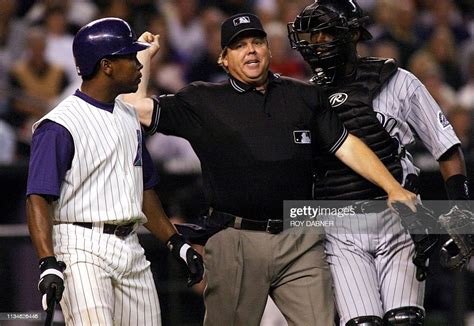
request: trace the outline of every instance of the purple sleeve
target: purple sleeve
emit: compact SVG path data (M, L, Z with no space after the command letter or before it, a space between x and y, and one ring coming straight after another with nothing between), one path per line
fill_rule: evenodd
M143 173L143 178L144 190L148 190L154 188L158 182L159 178L156 169L149 153L144 142L143 143L143 151L142 155L143 159L143 165L142 169Z
M52 196L56 199L59 198L61 185L64 179L66 173L71 167L72 160L74 156L74 143L71 135L67 129L59 124L49 120L45 120L35 131L32 138L27 187L27 195L34 194Z

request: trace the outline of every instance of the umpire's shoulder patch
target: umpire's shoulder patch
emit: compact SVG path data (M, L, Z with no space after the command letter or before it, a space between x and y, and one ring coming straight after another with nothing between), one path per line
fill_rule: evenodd
M438 121L442 128L445 129L451 126L450 123L444 114L440 111L438 113Z

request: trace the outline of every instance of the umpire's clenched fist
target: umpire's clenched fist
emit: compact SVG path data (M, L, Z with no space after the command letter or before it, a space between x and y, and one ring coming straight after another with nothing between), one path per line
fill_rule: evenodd
M189 275L188 280L188 286L191 286L201 281L203 277L204 269L203 261L202 256L189 245L180 234L176 233L166 242L168 247L175 257L180 260L184 261L187 267Z
M61 261L57 261L54 256L49 256L41 259L39 263L40 273L41 271L40 278L38 285L38 288L42 295L42 306L44 310L47 310L49 306L51 306L54 299L57 303L61 300L64 289L64 279L63 272L66 267L65 263Z

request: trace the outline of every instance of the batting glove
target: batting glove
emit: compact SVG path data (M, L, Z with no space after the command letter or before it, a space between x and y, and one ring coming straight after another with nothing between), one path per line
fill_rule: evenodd
M167 245L172 254L180 261L184 261L187 267L188 271L188 280L187 284L189 287L201 281L203 277L204 269L203 261L202 256L191 247L189 243L187 243L181 235L176 233L167 241Z
M66 264L61 261L57 261L54 256L49 256L41 259L39 263L40 272L41 270L40 279L38 285L38 289L42 295L42 306L45 311L54 304L54 301L58 302L61 300L64 289L64 279L63 272L66 268Z

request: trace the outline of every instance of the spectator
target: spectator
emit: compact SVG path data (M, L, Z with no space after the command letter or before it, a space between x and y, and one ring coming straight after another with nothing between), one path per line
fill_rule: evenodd
M152 17L148 24L148 31L160 35L160 50L151 62L150 73L150 83L149 92L153 94L166 94L173 93L182 88L185 84L183 68L183 65L178 62L177 58L178 56L169 39L169 35L167 25L163 17L157 15L157 16Z
M287 76L300 79L308 79L311 77L302 61L301 56L294 51L292 51L289 43L286 26L282 23L275 21L266 25L267 37L272 50L272 60L270 66L271 71Z
M448 27L442 25L435 28L426 44L426 50L430 52L439 65L444 79L448 85L457 90L462 85L462 75L459 67L458 58L458 53L453 34Z
M77 74L73 57L72 48L73 36L68 31L69 27L66 15L66 8L59 6L51 8L45 13L44 24L47 34L46 58L51 63L59 66L66 71L69 81L78 81L80 80Z
M9 123L19 128L18 133L19 148L18 148L20 156L28 157L29 153L29 145L31 138L31 124L43 116L48 110L50 105L68 84L64 70L60 67L50 63L47 59L45 54L46 42L46 34L44 30L37 27L29 28L27 39L27 50L25 54L25 58L15 62L10 73L10 80L13 96L11 110L7 115Z
M468 71L468 79L466 84L459 90L458 94L458 98L461 105L474 112L474 51L472 51L469 57L469 63L467 71Z
M420 79L420 80L426 87L446 115L456 104L456 93L449 85L444 82L439 65L438 65L431 54L425 51L420 50L411 57L407 69Z
M26 25L20 20L16 18L15 14L17 6L17 2L14 0L0 0L0 116L4 115L8 109L8 72L13 61L21 56L23 50L26 31Z
M226 79L226 75L222 68L216 63L221 51L220 44L220 26L225 17L222 11L221 11L215 7L209 7L203 11L202 15L201 15L205 32L206 44L206 49L196 60L192 62L187 71L186 76L187 82L199 81L217 82Z
M395 59L399 64L400 60L400 52L395 42L387 40L384 41L376 42L371 49L371 56L382 58L391 58Z
M421 15L420 20L422 24L420 31L420 36L422 40L428 40L438 26L444 26L451 30L454 36L455 44L458 45L469 39L470 35L463 21L462 16L454 0L437 0L427 2L428 6L428 10Z
M0 152L0 166L14 163L15 159L16 149L16 137L14 129L10 125L4 121L0 119L0 148L2 149Z
M204 35L204 30L201 18L198 9L198 0L176 0L174 1L165 3L162 7L163 13L166 18L167 27L170 38L168 40L172 46L177 52L179 59L188 62L197 58L202 54L205 48L206 41Z
M473 119L472 111L468 110L461 106L455 106L449 114L448 118L456 134L460 140L464 155L466 156L466 159L472 160L474 157L474 152L473 129L472 127Z
M389 2L384 1L379 5L383 7L378 8L378 18L382 19L382 24L376 32L374 39L374 42L384 40L388 40L396 43L400 53L400 64L404 67L406 66L410 56L419 48L419 41L415 32L415 27L417 10L414 0L401 0L397 1Z

